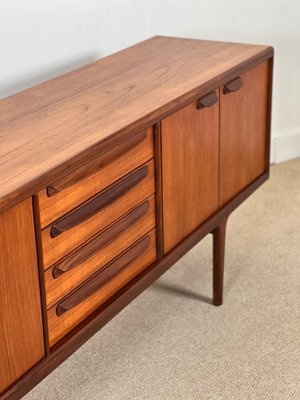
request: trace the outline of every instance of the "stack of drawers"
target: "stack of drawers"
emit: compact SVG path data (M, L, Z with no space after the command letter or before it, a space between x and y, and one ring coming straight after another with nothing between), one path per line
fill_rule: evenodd
M38 194L39 200L43 260L45 279L50 346L52 346L91 313L145 268L156 260L155 205L155 183L153 137L153 128L138 133L125 143L119 145L95 160L59 178Z

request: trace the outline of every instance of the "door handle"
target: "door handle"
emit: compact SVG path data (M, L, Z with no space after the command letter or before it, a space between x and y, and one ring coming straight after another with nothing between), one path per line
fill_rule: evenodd
M242 77L239 77L224 85L223 92L225 95L229 93L235 92L239 90L243 87L243 82L241 78Z
M201 98L197 101L197 109L199 110L212 106L218 102L218 97L216 92L214 91Z

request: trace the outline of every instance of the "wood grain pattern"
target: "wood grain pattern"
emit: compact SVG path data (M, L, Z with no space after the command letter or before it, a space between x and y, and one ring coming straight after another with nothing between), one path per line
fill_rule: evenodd
M262 174L266 171L266 154L268 118L268 62L264 62L254 68L241 76L244 85L236 92L225 94L221 90L220 109L220 207L228 201L235 195Z
M152 230L149 234L151 241L147 252L144 253L137 257L136 260L123 270L115 277L108 282L102 289L79 305L71 310L58 317L56 314L56 306L52 307L48 312L50 345L52 346L80 322L107 300L144 269L156 260L156 249L155 230Z
M123 156L131 150L135 149L136 146L142 142L147 138L147 131L145 130L129 138L118 146L115 147L109 150L96 160L88 160L82 167L77 169L70 172L66 175L58 178L47 187L47 193L48 197L52 197L63 190L75 184L92 175L109 164ZM122 163L122 170L124 166Z
M163 37L155 37L86 68L4 100L0 102L1 143L0 150L0 208L5 208L48 185L67 168L78 167L84 159L103 153L116 138L123 139L130 132L137 131L151 125L163 116L173 111L177 107L205 94L241 73L252 64L272 56L273 52L272 47Z
M57 265L56 264L45 272L47 307L49 308L74 289L96 272L105 266L109 262L149 231L155 227L155 207L154 194L147 201L149 205L146 213L140 218L129 226L109 242L103 247L99 247L96 252L83 260L79 260L78 265L76 260L76 266L72 268L62 275L55 279L53 273ZM111 225L99 234L100 237L115 230L115 226L127 219L139 208L146 202L139 206ZM75 255L76 257L76 250L60 262L65 264L72 263ZM80 250L84 249L84 247L77 249ZM98 236L94 237L96 241ZM86 243L88 247L90 242Z
M219 104L198 110L196 102L194 102L162 121L162 160L163 182L163 207L164 229L164 249L165 253L169 251L208 218L218 208L218 170Z
M39 283L38 270L35 245L35 238L31 197L16 206L0 214L0 393L26 372L44 356L44 345Z
M55 238L51 238L50 232L52 227L50 225L42 230L42 243L44 259L44 267L46 269L70 252L76 248L126 213L131 209L143 201L155 192L154 164L153 159L146 164L149 168L149 172L146 178L126 194L118 199L112 204L81 224L61 234Z
M221 304L224 265L225 221L231 212L268 178L268 170L273 49L269 47L160 37L155 37L84 68L4 100L0 101L0 212L52 184L55 193L53 206L48 202L43 229L44 234L52 223L79 206L150 159L153 176L151 194L146 187L130 197L127 193L115 209L110 205L105 225L92 217L79 234L76 229L60 234L61 243L57 242L48 254L61 250L60 257L74 256L77 262L76 249L81 248L101 231L109 239L118 221L148 198L151 212L122 232L97 253L93 252L80 259L80 264L57 278L53 279L53 260L46 268L45 275L50 274L48 291L53 298L44 309L51 321L50 329L51 351L18 381L0 396L1 400L17 400L66 358L172 265L209 232L214 232L214 304ZM200 125L207 134L209 126L196 122L189 107L193 104L201 113L209 111L204 106L214 102L213 96L202 98L221 86L221 98L227 90L237 92L225 94L227 99L242 93L246 87L234 79L241 75L243 83L253 67L259 68L263 61L267 66L264 168L258 175L253 172L263 160L259 152L257 166L242 145L248 172L252 171L253 177L248 182L243 171L234 181L246 179L236 193L222 203L221 182L217 190L218 208L206 217L197 213L195 199L205 197L205 202L212 204L206 192L210 185L214 187L214 175L210 182L204 182L203 192L193 191L199 184L203 165L216 162L210 153L214 148L207 135L198 139L196 132ZM56 316L57 305L64 296L69 295L94 274L105 271L105 266L151 231L150 253L146 251L138 266L126 269L110 279L99 291L59 317ZM229 146L235 142L227 159L243 165L244 159L238 159L235 146L241 138L230 134L238 127L244 135L243 123L252 126L241 114L255 102L253 93L259 95L260 91L252 85L249 91L252 100L230 100L226 106L234 116L234 121L220 141L225 140L229 134ZM167 169L171 183L176 174L181 183L174 192L176 197L169 196L165 202L162 184L166 171L160 161L164 155L160 120L182 117L184 108L189 111L169 129L170 158L174 160ZM135 155L128 157L128 171L121 171L126 155L114 160L120 149L134 144L138 135L148 131L147 137L131 151L150 143L145 152L147 158L137 161ZM178 197L184 200L186 209L178 208L179 223L174 212L175 232L171 229L162 237L164 222L161 204L172 210L172 201ZM177 235L182 222L190 224L185 237L174 241L170 251L163 256L164 239ZM2 358L3 340L0 336L0 393L1 389L1 372L5 370L4 380L12 379L6 351ZM2 283L3 271L0 252L0 312L7 290ZM248 132L251 152L254 148L260 149L261 143L254 132ZM201 224L193 228L194 209L187 206L190 199ZM196 156L189 157L193 142L201 149ZM26 282L22 269L17 279L21 287ZM113 180L97 187L100 176ZM27 314L28 297L23 296L21 303ZM32 322L24 335L38 328ZM26 350L18 347L18 353L26 356L28 350L25 343ZM154 126L155 156L153 161L153 131L149 126ZM99 176L92 183L90 174L95 175L100 167ZM219 170L225 153L221 153L217 166ZM231 173L221 168L226 180ZM56 191L71 184L75 184L59 193ZM19 299L18 286L13 303ZM177 170L176 152L181 167ZM82 183L88 181L87 187L82 191ZM38 197L48 196L45 189ZM64 208L55 209L55 201ZM0 245L3 236L0 223ZM156 207L157 224L155 220L154 203ZM260 81L259 73L253 81ZM81 271L77 276L71 274L76 271ZM197 180L191 178L190 169ZM15 315L21 319L19 309ZM55 280L58 286L50 287ZM0 334L3 323L0 317ZM42 258L39 266L44 269ZM202 213L206 209L199 204ZM36 229L36 241L40 238ZM252 129L260 128L253 123ZM30 244L24 251L30 251ZM31 225L26 221L26 229Z
M147 165L143 165L136 170L88 201L76 209L52 224L50 232L52 239L63 233L85 222L96 214L108 207L132 190L144 180L145 180L149 173L149 168Z
M50 198L47 195L47 189L40 190L39 196L41 219L41 225L44 227L76 207L118 180L149 160L154 157L153 144L153 129L151 127L147 129L147 137L140 143L132 147L130 151L125 152L123 155L101 167L102 163L107 160L105 154L85 163L74 171L68 171L68 178L64 178L63 187L66 181L69 183L69 179L75 179L84 178L70 187ZM108 152L110 156L112 150L115 154L115 149L120 147L124 150L124 143L121 143ZM130 139L124 142L133 145ZM132 138L140 137L140 132ZM92 173L96 167L99 171ZM62 184L53 182L57 186Z
M144 270L116 293L78 325L58 343L52 347L51 352L48 357L44 358L27 373L25 374L23 378L1 395L1 400L18 400L27 393L72 354L83 344L104 326L122 310L156 280L162 275L205 236L221 223L221 221L225 218L262 184L268 179L268 173L265 173L251 184L220 210L216 213L203 224L186 239L160 261L155 262Z
M97 235L89 241L62 260L57 263L53 269L53 277L56 278L76 267L94 255L105 247L125 231L146 215L149 210L149 201L146 200L119 220Z
M82 285L73 292L59 302L56 308L56 314L59 316L82 304L86 300L94 295L119 274L138 258L145 253L150 244L150 236L146 235L124 253L107 265L106 264L105 268L94 275Z

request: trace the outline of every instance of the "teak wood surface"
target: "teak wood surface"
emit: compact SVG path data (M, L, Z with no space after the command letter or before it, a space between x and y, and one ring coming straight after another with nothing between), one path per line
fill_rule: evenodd
M98 295L104 288L110 282L117 277L143 254L148 250L151 240L149 235L146 235L135 243L121 255L112 261L101 270L86 281L73 292L66 296L64 299L60 300L56 308L56 315L60 316L73 309L79 306L94 295Z
M219 154L219 102L202 109L197 109L197 104L194 102L163 120L161 125L162 145L163 203L164 251L167 252L187 236L218 209L218 176ZM219 93L217 89L217 98Z
M53 270L53 276L55 279L79 265L88 258L92 256L107 245L110 241L115 239L122 233L132 225L146 215L150 207L149 201L148 199L129 212L124 216L92 238L91 240L87 241L84 245L77 249L72 253L68 255L64 259L59 261L55 266Z
M49 326L49 332L50 346L52 346L82 320L86 317L107 300L123 286L149 265L155 261L156 257L156 239L155 230L152 230L149 234L151 240L147 249L137 256L135 260L127 266L113 278L108 281L102 289L75 307L60 316L57 315L56 305L48 310Z
M74 172L69 174L68 177L70 180L70 175L80 180L52 196L48 197L46 188L39 192L40 212L41 225L44 227L76 207L130 172L149 160L154 157L153 142L153 135L152 128L149 128L145 137L142 137L143 140L129 149L125 153L107 163L102 169L99 165L102 161L103 157L101 156L88 163L89 169L84 164ZM98 167L97 171L93 172L94 166ZM57 178L53 183L57 184Z
M220 91L220 201L220 205L223 205L249 184L266 171L266 158L268 153L266 151L268 140L268 92L269 88L268 81L269 66L267 61L260 64L244 74L241 75L242 87L231 93L224 93L224 87Z
M265 46L186 39L157 36L101 60L90 65L0 101L0 209L6 208L49 185L52 180L68 168L79 166L83 159L93 158L124 141L124 137L140 129L151 125L177 108L201 95L206 94L226 81L233 78L251 65L272 56L273 48Z
M56 278L53 277L53 270L60 262L45 272L46 295L47 299L47 307L50 308L56 302L63 297L69 292L80 284L94 273L101 269L102 267L127 248L146 233L155 227L155 217L154 196L152 195L148 200L148 209L146 213L117 236L113 236L109 242L104 247L100 247L96 253L90 256L87 254L85 259L73 268ZM127 217L125 216L102 232L98 236L102 235L106 232L109 234L113 227ZM73 252L61 262L69 263L68 259L72 258ZM130 221L130 216L134 210L127 214Z
M179 244L161 260L152 264L144 270L87 318L68 334L57 344L52 348L50 354L44 358L30 370L18 381L1 395L1 400L18 400L34 387L99 330L164 273L185 254L210 232L222 224L225 219L262 184L268 179L268 173L265 173L241 192L197 229L187 238Z
M69 213L51 224L50 233L51 238L55 238L63 233L71 231L74 228L84 223L116 202L143 182L149 175L149 165L143 165L113 185L107 188L90 199L79 207Z
M44 343L38 271L35 244L35 238L31 198L0 214L0 393L27 371L44 356Z
M54 238L51 237L51 225L42 230L42 243L44 259L44 268L46 269L77 247L109 225L124 214L147 198L155 192L154 165L153 159L146 164L149 168L148 176L123 196L118 199L92 217L80 224Z
M37 364L26 367L20 380L7 374L0 386L0 400L18 400L161 275L208 233L213 233L214 252L213 273L213 303L219 306L222 302L226 221L231 212L268 178L273 51L272 47L163 37L158 36L145 41L85 67L0 101L0 212L27 198L29 210L30 196L34 195L35 238L29 235L33 247L36 238L41 283L32 288L38 300L41 293L44 326L41 327L41 302L35 305L42 350ZM88 213L95 208L83 208L90 201L145 162L149 167L148 177L127 193L93 216ZM257 95L263 110L246 130L242 123L250 120L247 108ZM240 169L244 159L246 166L241 178L237 176L231 181L225 170L218 180L221 164ZM58 236L51 238L51 229L74 211L76 215L60 224ZM252 136L248 154L243 142L256 128L258 133ZM90 242L99 234L100 250L95 253ZM78 221L78 216L90 217L64 232L60 231ZM180 185L169 185L174 170ZM198 157L188 155L193 153L192 142L198 147ZM68 270L68 261L81 263ZM206 113L211 125L200 119ZM257 166L253 155L256 147L258 151ZM217 177L209 172L215 164ZM54 280L55 267L62 268ZM227 134L231 151L225 148ZM251 80L260 82L261 87L251 84ZM36 332L26 332L34 340ZM236 134L239 129L243 135L240 139ZM48 294L46 303L45 274ZM115 232L119 232L113 240L109 239ZM123 223L125 231L117 231ZM0 368L2 354L0 341ZM243 157L236 157L241 150ZM164 149L171 150L167 156ZM19 258L16 265L23 261Z

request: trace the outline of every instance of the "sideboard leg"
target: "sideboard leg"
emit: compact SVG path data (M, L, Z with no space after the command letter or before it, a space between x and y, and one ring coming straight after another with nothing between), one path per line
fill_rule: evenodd
M222 305L223 297L223 285L224 269L225 247L225 241L226 229L227 217L212 232L213 236L213 304L217 306Z

